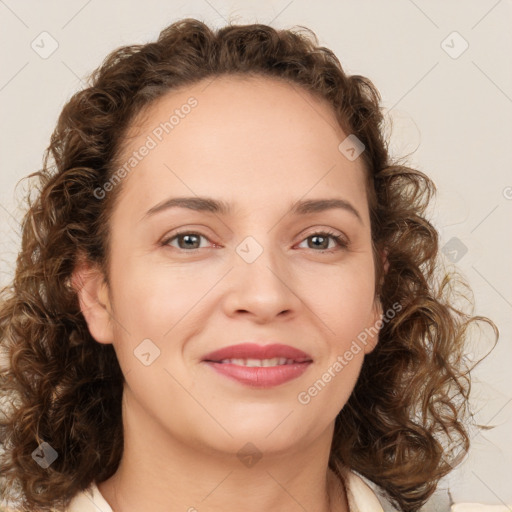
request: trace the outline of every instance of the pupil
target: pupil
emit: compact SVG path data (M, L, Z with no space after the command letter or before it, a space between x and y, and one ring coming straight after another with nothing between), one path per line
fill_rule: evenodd
M187 241L191 241L191 239L196 238L196 242L197 240L197 236L195 235L183 235L183 240ZM188 247L190 247L190 244L187 244ZM193 239L192 242L193 244Z
M323 244L325 247L325 240L327 240L327 238L323 236L320 236L316 235L311 238L314 240L322 239L324 240L324 244ZM319 247L319 245L316 245L316 247Z

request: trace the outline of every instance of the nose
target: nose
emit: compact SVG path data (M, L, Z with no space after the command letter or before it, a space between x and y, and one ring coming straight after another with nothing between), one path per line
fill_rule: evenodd
M243 314L250 317L257 323L266 323L279 316L289 319L299 311L302 302L297 293L297 277L293 274L293 269L285 259L267 246L258 248L257 243L253 240L246 245L242 244L238 247L237 252L233 259L233 267L226 279L226 291L224 295L223 306L227 315L232 316ZM254 251L261 252L256 258ZM249 251L243 251L248 247ZM246 257L247 253L251 257Z

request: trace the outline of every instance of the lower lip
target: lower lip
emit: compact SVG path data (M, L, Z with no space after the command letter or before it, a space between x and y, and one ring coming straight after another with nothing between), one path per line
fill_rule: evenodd
M254 387L263 388L267 388L279 385L301 376L312 362L295 363L270 367L251 367L219 362L206 361L206 364L219 373L244 384Z

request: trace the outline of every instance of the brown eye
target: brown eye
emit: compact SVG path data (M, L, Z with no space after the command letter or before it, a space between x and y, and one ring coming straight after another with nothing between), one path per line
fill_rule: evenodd
M322 251L330 250L333 249L329 247L330 240L334 240L336 245L340 248L345 248L349 245L347 243L341 235L338 235L332 232L319 232L311 234L304 240L311 240L311 243L308 243L308 248L319 249Z

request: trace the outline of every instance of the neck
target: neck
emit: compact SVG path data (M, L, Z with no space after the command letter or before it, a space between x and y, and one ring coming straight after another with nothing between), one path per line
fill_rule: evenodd
M124 453L116 473L109 479L97 485L114 512L133 512L143 510L155 512L188 512L238 510L249 512L265 512L317 510L323 512L349 512L345 490L339 479L328 467L328 460L333 431L330 427L322 436L311 443L281 452L271 451L260 452L241 441L238 445L245 446L247 456L239 452L221 452L177 440L165 429L131 407L132 414L123 418L124 432Z

